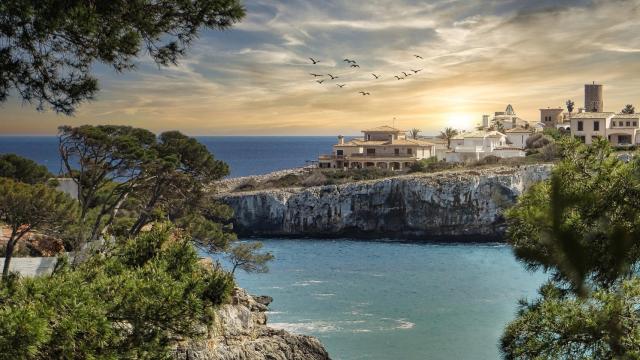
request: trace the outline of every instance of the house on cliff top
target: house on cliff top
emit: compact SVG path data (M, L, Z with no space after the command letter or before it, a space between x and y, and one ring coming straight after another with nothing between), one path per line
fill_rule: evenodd
M417 161L435 156L436 144L425 140L408 138L405 131L389 126L381 126L374 128L363 130L363 137L345 141L344 137L339 135L337 144L333 145L332 154L320 155L318 161L318 167L323 168L349 169L362 168L370 168L374 167L384 169L401 170L410 166Z

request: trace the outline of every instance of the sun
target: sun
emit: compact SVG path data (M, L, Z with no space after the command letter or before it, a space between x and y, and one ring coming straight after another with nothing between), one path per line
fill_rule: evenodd
M446 126L461 130L469 130L473 129L478 121L473 114L469 113L449 113L446 117L447 121L446 122Z

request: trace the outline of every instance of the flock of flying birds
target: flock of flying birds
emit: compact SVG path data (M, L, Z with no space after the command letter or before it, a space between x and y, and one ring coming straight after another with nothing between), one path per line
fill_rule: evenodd
M339 79L339 76L328 73L327 75L323 74L311 73L309 74L315 78L313 79L320 77L321 79L315 81L322 85L325 81L330 80L334 80ZM396 75L392 76L398 80L403 80L413 75L417 75L417 74L424 69L418 69L416 70L410 69L409 72L402 71L401 74ZM355 69L359 69L360 65L356 61L351 59L345 58L343 61L350 67ZM321 62L322 61L310 57L313 66ZM363 96L371 95L369 91L360 91L357 92ZM371 73L372 77L376 80L382 77L380 74ZM348 84L344 83L336 83L335 85L340 88L343 88ZM423 57L419 55L412 55L417 59L423 60Z

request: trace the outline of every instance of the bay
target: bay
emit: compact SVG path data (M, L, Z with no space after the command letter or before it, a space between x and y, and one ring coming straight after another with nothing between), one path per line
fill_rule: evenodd
M504 327L515 315L518 299L535 297L537 288L548 278L544 273L528 273L515 259L509 246L502 244L421 244L384 241L357 241L346 239L327 240L293 239L264 239L265 250L276 255L268 273L256 274L237 273L237 283L254 294L271 295L275 299L270 307L269 324L286 330L316 336L320 339L334 359L352 360L361 359L499 359L498 342Z

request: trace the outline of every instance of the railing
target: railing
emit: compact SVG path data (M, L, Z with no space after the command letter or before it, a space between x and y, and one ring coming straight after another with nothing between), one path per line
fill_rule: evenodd
M455 152L484 152L484 147L482 146L456 146L455 148Z
M387 154L373 154L359 153L356 153L348 155L348 157L355 158L413 158L417 157L413 154L395 154L391 153Z

